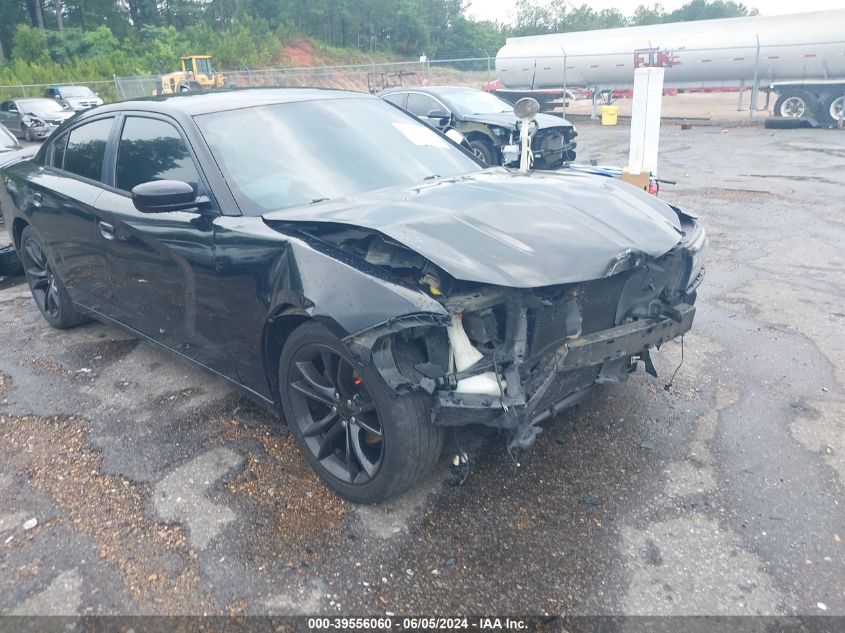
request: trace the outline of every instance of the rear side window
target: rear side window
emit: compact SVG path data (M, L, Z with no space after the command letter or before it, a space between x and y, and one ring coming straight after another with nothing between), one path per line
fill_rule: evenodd
M106 148L113 121L111 118L99 120L79 126L70 131L64 155L63 170L93 180L100 180Z
M198 191L199 176L189 151L180 134L174 126L161 120L139 117L128 117L125 122L118 147L116 185L119 190L130 191L138 184L158 180L177 180L189 183Z

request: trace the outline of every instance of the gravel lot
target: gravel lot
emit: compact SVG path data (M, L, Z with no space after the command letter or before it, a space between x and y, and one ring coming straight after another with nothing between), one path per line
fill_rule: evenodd
M583 405L557 418L514 465L496 434L468 429L455 438L472 453L473 469L464 487L449 486L448 457L423 485L388 505L357 508L327 493L294 449L285 426L214 378L113 328L94 323L69 332L52 331L42 320L21 280L5 281L0 294L0 614L405 613L734 614L845 614L845 252L845 132L665 127L662 139L661 176L679 183L662 189L663 198L699 213L710 235L711 258L693 333L685 338L684 361L671 388L664 387L681 359L681 345L672 343L655 356L659 379L638 372L625 385L601 387ZM627 129L581 125L579 158L620 165L627 159Z

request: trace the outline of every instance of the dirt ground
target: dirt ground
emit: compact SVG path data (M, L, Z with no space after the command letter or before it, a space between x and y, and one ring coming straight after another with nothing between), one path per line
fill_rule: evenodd
M671 118L721 122L746 123L749 117L750 91L745 91L742 96L741 111L738 107L739 92L693 92L663 95L662 103L662 117ZM590 115L592 111L592 99L579 99L568 102L567 114L580 115ZM759 121L772 116L775 94L766 110L765 95L760 93L756 110L752 116L752 121ZM619 117L631 117L632 98L623 98L615 99L613 105L617 106Z
M358 507L340 500L322 486L295 450L284 424L198 369L112 327L94 323L63 333L47 327L20 278L0 282L0 614L456 614L461 613L715 615L845 615L845 251L845 133L834 131L667 126L661 131L661 177L679 182L660 191L663 198L699 215L710 236L710 257L693 333L656 353L657 379L638 372L625 384L602 386L577 408L557 417L515 465L497 433L469 428L452 437L439 467L416 490L378 507ZM579 159L622 165L627 156L627 129L579 124ZM463 487L451 486L447 460L457 444L470 450L471 474Z

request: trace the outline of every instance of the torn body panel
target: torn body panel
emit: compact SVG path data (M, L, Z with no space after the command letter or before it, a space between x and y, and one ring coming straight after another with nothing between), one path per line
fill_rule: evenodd
M695 285L702 274L699 253L704 247L703 233L693 219L648 196L606 180L590 179L584 189L600 197L609 214L582 211L571 195L567 203L556 197L539 206L549 232L538 231L533 221L531 235L520 235L518 225L526 219L507 215L508 196L476 206L468 200L484 199L485 178L492 178L497 192L508 191L508 173L490 172L406 191L404 201L377 205L378 192L356 207L355 201L312 204L306 221L295 209L264 216L268 228L291 237L291 244L307 248L296 256L308 258L301 268L319 270L313 258L326 256L345 265L343 274L327 283L333 289L327 314L344 314L339 301L344 299L345 275L361 271L375 284L373 293L353 297L358 328L347 325L339 334L360 363L373 363L390 387L399 393L419 389L432 395L432 422L439 425L481 423L510 431L511 446L527 446L535 438L537 423L579 400L594 384L621 381L642 361L652 368L648 351L690 330L694 315ZM467 230L465 250L428 248ZM437 201L439 197L467 190L467 205ZM532 185L550 195L559 185L552 175ZM592 191L597 184L608 184L615 193ZM545 262L543 267L528 268L521 259ZM321 285L316 279L301 284L303 290ZM514 180L514 197L525 181ZM392 292L385 297L376 296L386 288ZM489 248L483 257L474 249Z
M576 404L594 384L623 381L641 359L651 369L650 350L691 330L694 315L695 287L702 273L696 267L697 249L702 248L703 232L693 223L688 225L686 238L660 257L639 256L621 272L584 282L523 289L461 282L429 263L407 269L407 259L397 252L383 258L393 273L416 285L444 309L444 314L409 314L347 338L346 343L361 360L369 356L388 384L398 391L421 389L433 395L432 423L448 426L479 423L509 431L511 447L529 445L539 431L536 425L564 408ZM353 247L333 233L336 246L365 253L371 250L361 243Z

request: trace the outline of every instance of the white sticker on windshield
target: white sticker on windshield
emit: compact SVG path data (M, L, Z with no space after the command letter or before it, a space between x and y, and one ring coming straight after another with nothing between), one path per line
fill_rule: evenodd
M394 122L393 125L398 130L415 145L437 147L448 147L447 142L431 130L421 125L410 124L408 123Z

